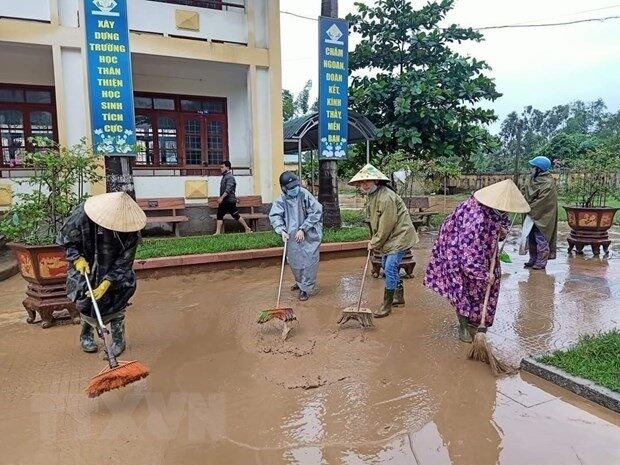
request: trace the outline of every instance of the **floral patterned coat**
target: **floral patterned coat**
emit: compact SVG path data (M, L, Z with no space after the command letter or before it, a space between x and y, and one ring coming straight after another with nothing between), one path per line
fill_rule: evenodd
M481 204L472 197L460 205L444 222L433 248L431 259L425 274L424 285L450 301L459 315L468 317L470 324L477 326L480 322L491 262L492 254L498 254L498 241L503 239L509 227L509 218L492 209ZM487 312L486 326L492 326L499 295L501 271L500 261L497 257L494 274L495 279L492 285Z

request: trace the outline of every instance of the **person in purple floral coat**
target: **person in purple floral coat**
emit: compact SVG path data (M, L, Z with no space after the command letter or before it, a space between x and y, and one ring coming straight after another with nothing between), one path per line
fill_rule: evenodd
M493 324L500 288L501 267L498 258L492 275L490 269L492 256L499 253L498 242L505 239L510 223L507 212L521 212L530 210L527 203L512 180L506 180L480 190L459 206L444 221L432 251L431 259L425 274L424 285L449 300L455 308L459 323L459 339L464 342L472 342L476 327L480 324L483 304L487 285L492 286L487 311L486 326L489 327Z

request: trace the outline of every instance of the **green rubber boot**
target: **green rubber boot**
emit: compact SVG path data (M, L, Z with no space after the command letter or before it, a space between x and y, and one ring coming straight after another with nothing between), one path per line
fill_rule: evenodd
M93 353L98 351L98 347L94 340L94 331L92 327L86 322L82 321L81 325L80 342L82 348L84 352Z
M458 319L459 323L459 337L460 341L467 343L473 343L473 338L470 332L469 327L469 321L468 317L463 316L459 314L457 314Z
M389 315L392 310L392 305L394 300L395 290L391 290L385 289L384 292L384 296L383 303L380 309L374 312L373 313L374 317L379 318L385 317Z
M111 349L114 356L117 357L124 352L126 347L125 338L125 332L124 317L114 319L110 323L111 328L112 344Z
M401 280L398 284L394 294L393 306L403 306L405 305L404 292L404 288L403 283Z

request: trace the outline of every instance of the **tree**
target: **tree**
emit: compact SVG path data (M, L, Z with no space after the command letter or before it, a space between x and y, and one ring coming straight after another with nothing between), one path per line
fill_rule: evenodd
M502 145L497 166L502 171L510 170L513 162L517 160L517 152L520 151L519 164L522 168L526 166L526 161L538 155L543 155L564 165L577 157L595 148L601 141L620 133L620 118L616 115L608 113L602 99L591 102L574 101L568 104L556 106L544 112L527 105L520 114L513 112L506 116L501 125L500 136ZM517 141L517 133L520 125L522 130L521 145Z
M319 165L319 201L323 207L325 226L332 228L340 228L342 224L339 204L338 191L338 166L336 160L320 160ZM336 18L338 17L338 0L321 0L321 16Z
M288 90L284 89L282 90L283 112L283 119L285 122L291 119L295 116L295 107L293 94Z
M595 150L599 144L598 140L594 137L588 134L576 133L572 134L563 132L553 136L550 140L537 150L537 154L545 156L554 161L556 165L565 166L570 166L574 161L587 153Z
M295 96L291 91L284 89L282 90L283 110L283 118L285 122L291 119L305 115L309 112L310 108L309 104L310 94L312 87L312 80L308 80L300 92Z
M309 110L309 104L310 92L312 88L312 80L308 80L300 92L295 99L295 108L296 116L302 116L307 114Z
M442 29L439 24L453 7L454 0L444 0L426 4L416 11L408 0L377 0L373 7L356 2L357 13L347 16L352 32L361 35L361 40L350 56L350 71L354 74L350 94L350 106L366 115L380 130L373 147L383 155L402 149L424 160L440 156L451 158L455 156L465 161L481 150L492 145L492 136L480 126L497 120L494 112L477 106L481 101L497 99L501 95L496 91L494 81L484 73L490 69L485 62L461 55L454 51L453 45L467 41L482 41L483 35L471 29L452 25Z

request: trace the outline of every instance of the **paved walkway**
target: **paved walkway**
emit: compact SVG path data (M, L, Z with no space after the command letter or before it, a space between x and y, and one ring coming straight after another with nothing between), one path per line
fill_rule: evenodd
M319 295L302 304L287 292L286 302L294 307L301 321L286 343L279 342L276 326L255 327L257 312L274 304L278 268L251 269L142 281L128 316L128 350L123 358L141 360L153 370L149 379L92 401L81 393L91 376L104 366L100 356L82 353L77 343L78 327L66 325L45 330L25 323L20 303L25 285L18 276L0 284L0 437L4 438L0 463L36 465L104 464L307 464L604 465L620 464L620 416L527 374L495 379L485 364L465 360L468 346L457 341L456 319L447 303L422 287L420 275L427 260L432 236L426 235L416 255L420 259L415 279L406 281L407 307L376 323L375 330L364 332L356 328L337 329L335 323L341 310L355 302L363 261L362 257L321 263ZM523 270L524 260L508 248L515 262L504 267L500 307L490 336L500 355L514 364L527 354L535 355L572 344L581 335L620 326L620 262L619 258L567 257L565 247L545 273ZM381 299L382 281L370 278L365 298L374 306Z

